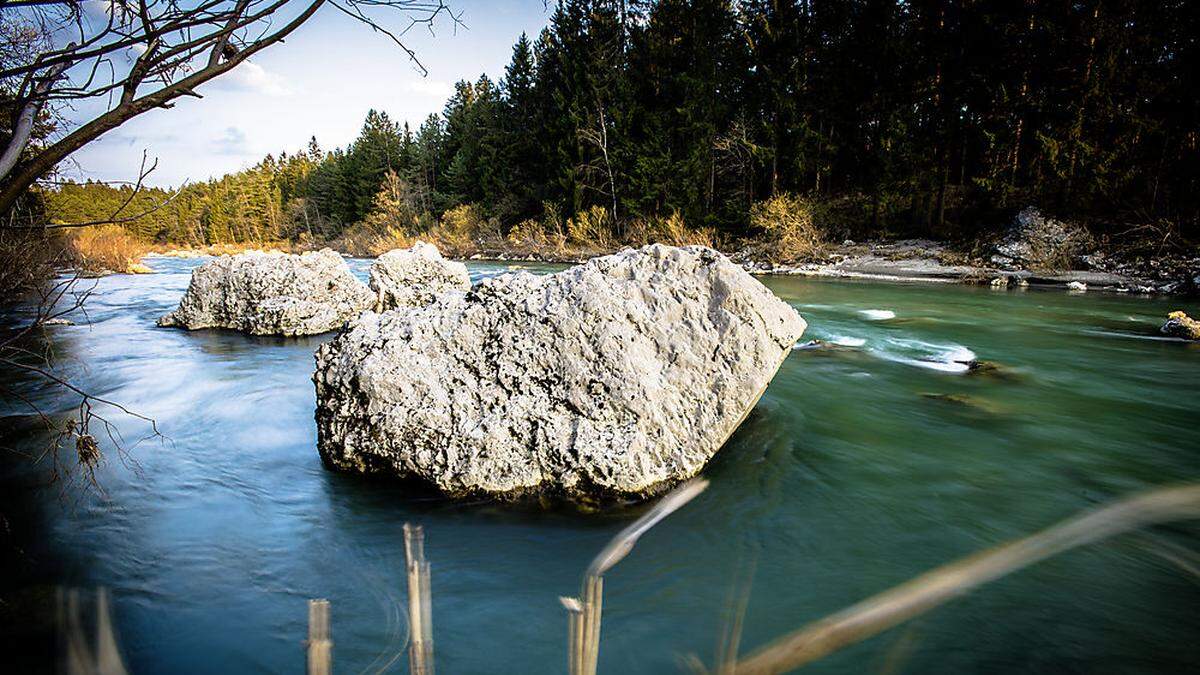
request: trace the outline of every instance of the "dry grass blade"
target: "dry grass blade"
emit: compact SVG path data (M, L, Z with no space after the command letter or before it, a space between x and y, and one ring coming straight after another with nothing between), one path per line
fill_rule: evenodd
M309 631L307 643L307 675L329 675L332 671L332 642L330 634L330 604L328 600L322 599L310 599L309 604Z
M625 557L643 534L663 519L689 502L706 489L709 481L702 479L695 479L684 484L665 496L640 518L617 534L592 562L586 573L590 576L601 576Z
M585 575L580 598L559 598L568 612L568 664L570 675L595 675L597 670L603 606L603 575L629 553L640 537L657 523L689 502L707 488L708 482L702 479L695 479L680 486L665 496L637 520L617 534L592 562Z
M784 636L737 663L736 672L740 675L755 675L790 671L897 625L991 581L1068 550L1150 525L1171 521L1200 518L1200 484L1181 487L1165 488L1129 498L1073 518L1035 534L974 555L939 568Z
M410 672L414 675L434 675L433 643L431 621L430 564L425 560L424 549L423 528L406 523L404 527L409 603L409 617L411 638L409 648Z
M57 593L56 621L59 644L59 671L67 674L126 675L127 671L120 653L113 627L108 590L104 588L97 589L93 602L95 618L92 622L85 621L83 609L86 600L90 599L78 589L58 588Z
M735 583L731 585L726 604L725 615L721 632L719 635L715 658L716 670L717 675L734 675L745 615L747 610L757 564L752 562L748 568L737 575Z

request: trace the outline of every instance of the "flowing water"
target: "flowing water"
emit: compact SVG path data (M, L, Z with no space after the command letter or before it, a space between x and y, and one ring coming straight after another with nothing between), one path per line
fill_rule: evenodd
M753 413L705 471L712 486L695 501L653 529L606 578L600 672L677 672L686 654L710 662L735 581L753 573L742 643L743 651L947 561L1025 534L1114 497L1162 484L1199 479L1200 348L1154 337L1156 325L1179 303L1161 299L951 286L860 283L769 277L762 280L809 320L807 335L837 348L793 350ZM441 500L397 485L327 472L316 453L311 353L326 337L286 339L154 328L154 320L178 302L195 261L148 260L159 274L100 278L79 325L47 328L59 365L86 388L155 419L167 440L136 441L148 431L138 420L107 411L123 433L133 461L123 464L106 438L98 491L36 486L27 462L6 458L0 509L9 524L2 587L8 597L27 597L55 585L110 588L119 645L133 673L302 671L308 598L330 598L336 671L406 670L403 522L422 523L432 572L433 637L441 673L536 673L565 671L566 619L557 596L575 595L588 562L639 510L596 515ZM814 673L1180 672L1200 665L1200 581L1154 552L1163 545L1198 547L1197 526L1177 525L1075 551L985 587L918 620L814 665ZM33 452L45 439L18 401L8 400L2 445ZM65 417L76 403L60 389L6 372L4 382L42 407ZM508 269L500 264L471 263L475 279ZM963 372L972 357L999 364L992 372ZM29 643L23 660L36 663L38 643Z

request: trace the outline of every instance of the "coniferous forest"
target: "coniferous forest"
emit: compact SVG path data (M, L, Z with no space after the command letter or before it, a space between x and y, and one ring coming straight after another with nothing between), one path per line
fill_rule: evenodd
M375 110L368 114L357 139L346 148L322 149L315 136L306 149L267 157L253 169L192 186L131 226L143 240L195 244L292 239L332 240L364 226L417 235L452 216L501 234L570 227L620 241L633 228L668 219L715 237L734 239L756 235L755 205L779 195L793 196L819 228L834 237L918 236L968 240L1001 226L1027 204L1109 235L1145 225L1170 228L1187 241L1200 233L1197 75L1200 71L1200 6L1186 0L1111 2L975 2L858 0L662 0L658 1L562 0L540 36L519 36L505 72L458 83L443 111L413 128ZM97 184L69 184L49 193L50 215L62 222L88 221L128 198L120 189ZM135 196L135 204L163 202L172 191L149 190Z

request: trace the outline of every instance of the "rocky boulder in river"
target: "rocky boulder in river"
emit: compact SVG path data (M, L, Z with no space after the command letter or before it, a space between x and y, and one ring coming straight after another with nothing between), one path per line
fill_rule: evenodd
M332 341L317 349L315 375L319 451L328 467L349 471L420 479L453 496L484 495L506 498L537 494L593 503L650 496L698 473L752 409L806 326L799 314L732 261L709 248L654 245L599 258L552 275L509 274L484 281L468 293L440 295L433 304L417 309L363 314Z
M1189 340L1200 340L1200 321L1192 318L1182 311L1175 311L1168 314L1168 319L1161 328L1160 332L1165 335L1173 337L1177 337Z
M207 262L194 270L187 290L177 309L159 319L158 325L183 327L188 329L227 328L257 335L276 335L293 336L317 334L337 329L375 303L375 296L367 286L355 277L342 257L331 249L297 255L271 252L252 251L232 256L223 256Z
M369 285L376 294L376 311L397 308L418 307L431 303L439 294L450 291L465 291L470 289L471 283L466 266L460 262L445 260L434 245L418 241L409 249L394 249L378 257L370 268Z

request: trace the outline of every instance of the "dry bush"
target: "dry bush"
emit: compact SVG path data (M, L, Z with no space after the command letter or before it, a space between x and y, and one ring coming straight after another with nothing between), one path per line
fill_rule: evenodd
M408 233L420 231L423 224L420 215L421 196L409 182L402 180L394 171L388 171L382 184L374 198L371 210L364 219L364 223L380 231L393 229Z
M712 228L693 229L687 226L681 214L675 211L665 218L639 219L629 225L627 239L629 243L636 245L659 243L675 246L685 246L696 245L719 249L720 237L716 230Z
M124 228L118 225L104 225L81 228L71 233L69 240L69 248L75 263L79 268L88 272L100 273L108 271L117 272L126 272L133 271L143 255L148 251L148 246L133 236Z
M1088 230L1080 224L1063 221L1043 215L1036 208L1030 207L1023 210L1017 215L1013 224L1003 234L998 241L982 244L984 252L993 263L1007 267L1023 267L1030 270L1053 273L1073 269L1081 257L1097 245Z
M483 227L484 219L480 208L473 204L464 204L449 209L443 213L438 225L432 233L440 248L444 248L457 252L464 252L471 249L474 237Z
M1087 230L1081 225L1074 223L1060 222L1054 232L1039 240L1040 245L1031 246L1028 264L1032 271L1059 272L1075 269L1078 259L1095 246L1095 241Z
M401 229L380 224L371 224L367 222L362 222L348 227L334 244L335 249L356 257L375 257L396 248L406 248L411 246L413 240Z
M567 236L571 243L586 251L610 251L616 246L612 235L611 218L607 210L600 206L592 206L569 219L567 223Z
M23 229L0 226L0 301L14 300L24 292L32 290L55 276L59 268L69 264L71 256L66 248L64 238L60 233L36 229Z
M566 254L567 238L559 226L549 230L546 224L532 219L527 219L514 226L509 232L506 238L506 245L511 251L524 255L534 255L552 257L560 257Z
M751 226L763 233L762 255L769 260L779 263L809 260L819 257L825 246L825 239L821 230L814 224L811 205L808 200L788 193L782 193L763 201L757 202L751 207L750 220Z
M493 218L486 218L478 204L464 204L449 209L443 213L438 225L420 237L435 244L444 254L460 257L468 256L478 251L480 242L493 242L501 245L505 240L499 222Z

